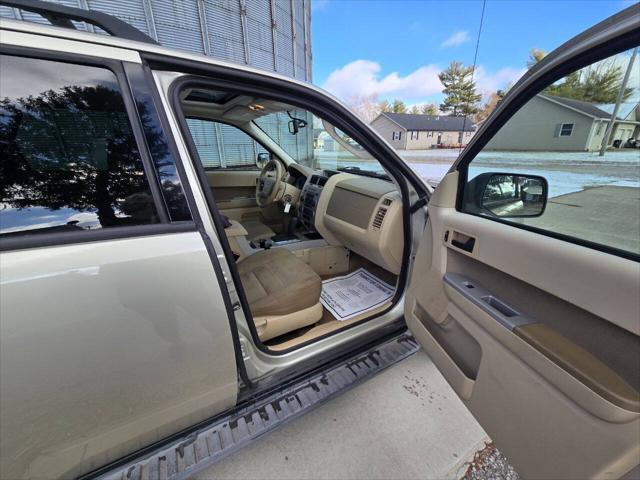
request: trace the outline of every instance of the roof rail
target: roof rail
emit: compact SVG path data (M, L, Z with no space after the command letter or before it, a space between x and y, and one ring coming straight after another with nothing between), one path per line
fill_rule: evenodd
M46 19L54 26L72 29L77 29L71 20L86 22L100 28L115 37L148 43L159 44L155 40L129 24L113 16L99 11L76 8L39 0L0 0L0 5L11 7L39 14Z

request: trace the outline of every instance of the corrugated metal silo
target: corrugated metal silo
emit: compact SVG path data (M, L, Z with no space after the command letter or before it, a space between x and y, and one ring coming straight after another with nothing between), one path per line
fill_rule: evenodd
M100 11L113 15L127 22L158 41L161 45L208 55L214 57L271 71L310 82L312 78L311 65L311 17L310 0L48 0L68 6ZM312 133L283 139L283 147L301 161L312 156ZM38 22L49 23L38 15L6 7L0 7L0 16ZM280 132L288 119L282 117L269 130ZM198 146L201 152L209 151L213 140L211 136L204 144ZM92 26L77 24L79 28L94 30ZM258 145L251 145L252 151L262 151ZM232 151L225 152L223 147L222 155L233 155Z

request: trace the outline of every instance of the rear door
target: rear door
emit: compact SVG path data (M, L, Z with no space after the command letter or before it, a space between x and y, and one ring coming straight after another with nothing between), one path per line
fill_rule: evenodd
M238 387L234 345L222 275L218 275L200 231L198 213L158 115L138 54L128 50L3 30L0 52L0 145L0 275L0 478L75 478L186 428L235 405Z
M428 205L428 219L412 270L404 313L409 327L463 401L524 478L616 478L637 467L640 454L640 160L638 150L607 150L602 158L597 152L610 129L609 145L630 114L636 139L639 133L638 59L632 60L640 37L640 10L637 5L596 26L558 49L516 84L435 191ZM627 83L618 106L617 123L607 129L628 69ZM614 88L607 92L597 77L604 72L612 72ZM589 82L596 87L590 91L584 87Z

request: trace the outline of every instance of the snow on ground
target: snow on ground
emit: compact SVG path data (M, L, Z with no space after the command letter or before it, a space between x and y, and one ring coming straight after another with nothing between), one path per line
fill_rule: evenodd
M486 151L479 154L470 165L470 178L482 173L492 171L502 171L540 175L547 179L551 197L582 190L587 186L599 185L622 186L640 188L640 150L626 150L624 151L608 152L601 158L597 153L583 152L526 152ZM403 151L398 152L423 179L432 183L440 181L447 172L460 153L457 149L445 150Z

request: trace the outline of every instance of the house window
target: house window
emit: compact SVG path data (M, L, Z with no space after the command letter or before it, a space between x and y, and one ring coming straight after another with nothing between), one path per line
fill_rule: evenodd
M468 132L470 131L466 132L465 131L465 135L466 137L470 137L472 132Z
M433 133L433 131L429 131L428 133L427 131L427 137L431 137L432 138L433 136L434 131Z
M419 138L419 132L417 131L412 131L410 132L411 136L411 140L418 140Z
M394 141L399 140L397 141L401 140L401 138L402 132L400 131L398 132L392 132L392 140Z
M561 125L560 134L560 136L571 136L573 130L574 124L572 123L565 123Z

